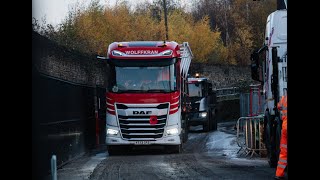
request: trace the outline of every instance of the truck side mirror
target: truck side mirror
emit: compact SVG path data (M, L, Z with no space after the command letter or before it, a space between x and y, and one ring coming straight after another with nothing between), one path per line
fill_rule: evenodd
M108 58L103 56L97 55L96 55L97 60L98 59L105 60Z
M216 91L211 91L210 93L213 99L213 103L215 103L216 105L217 101L217 96Z
M261 74L260 70L259 57L259 53L256 51L254 51L251 55L251 75L252 79L257 81L262 82L262 79L260 79L260 72Z
M109 64L107 60L108 58L104 56L102 56L98 54L96 54L96 58L98 61L102 61L103 63L102 64L108 68L109 68Z
M208 90L209 94L212 94L212 83L208 83Z

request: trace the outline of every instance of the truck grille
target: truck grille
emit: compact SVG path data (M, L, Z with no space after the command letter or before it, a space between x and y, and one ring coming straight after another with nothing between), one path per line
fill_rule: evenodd
M120 127L120 131L124 139L133 140L155 140L159 138L163 137L164 130L167 120L167 116L169 104L168 103L164 104L158 105L153 107L149 105L145 107L131 107L134 105L129 106L129 107L123 104L117 105L118 119ZM152 114L148 115L143 114L135 115L130 114L133 110L137 110L137 109L141 110L145 112L148 111L152 111ZM150 124L150 117L156 115L158 122L155 124Z
M192 103L191 106L191 112L198 112L199 111L200 103Z

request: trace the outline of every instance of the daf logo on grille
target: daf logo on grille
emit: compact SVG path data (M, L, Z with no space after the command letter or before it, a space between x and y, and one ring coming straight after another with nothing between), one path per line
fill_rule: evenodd
M153 112L151 111L133 111L133 114L151 114Z

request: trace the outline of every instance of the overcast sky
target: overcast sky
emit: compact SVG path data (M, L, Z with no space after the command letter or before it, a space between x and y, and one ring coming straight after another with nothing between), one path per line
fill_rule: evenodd
M32 0L32 17L36 18L39 22L41 25L42 23L42 19L46 18L45 19L47 24L51 24L55 26L60 23L65 19L68 14L68 11L78 2L81 4L88 5L90 2L90 0ZM116 2L118 0L100 0L101 5L103 5L107 4L113 6ZM154 0L126 0L130 3L137 3L144 2L148 1L151 2ZM193 0L181 0L181 3L190 2Z
M41 24L44 17L46 19L46 23L56 25L62 22L67 16L68 15L68 11L72 9L77 2L81 4L88 5L90 2L90 0L32 0L32 17L36 18ZM117 0L100 0L101 5L103 5L107 4L113 6ZM152 0L127 0L130 2L128 3L137 2L143 2L147 1L152 2Z

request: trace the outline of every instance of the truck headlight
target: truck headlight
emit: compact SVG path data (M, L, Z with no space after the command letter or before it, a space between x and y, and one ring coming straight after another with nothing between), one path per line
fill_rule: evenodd
M107 129L107 135L117 135L118 134L118 130L111 129Z
M200 115L199 116L203 118L205 118L207 116L207 112L202 112L198 114Z
M178 129L176 128L172 128L174 129L170 129L166 130L167 134L170 135L174 135L178 134Z

